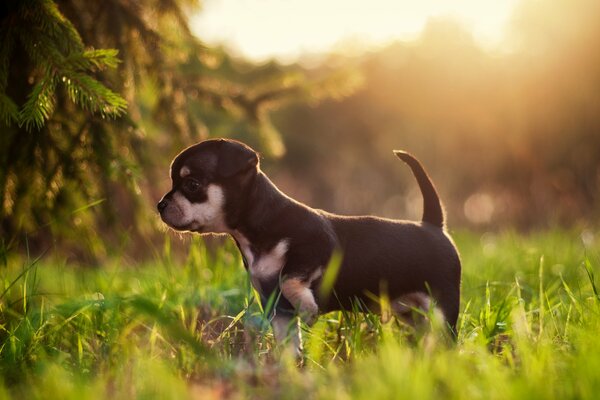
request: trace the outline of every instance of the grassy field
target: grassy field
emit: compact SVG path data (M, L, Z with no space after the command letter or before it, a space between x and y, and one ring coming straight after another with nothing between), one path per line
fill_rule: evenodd
M387 398L508 399L512 398L535 399L597 398L600 391L600 322L599 271L600 241L588 232L582 238L577 231L550 231L525 235L511 233L478 235L462 231L454 235L463 260L463 293L458 342L450 345L435 328L428 333L412 332L395 320L383 323L374 315L336 312L321 317L315 326L304 331L306 360L300 368L292 357L280 357L235 248L231 244L211 255L196 238L186 262L173 262L168 243L149 264L137 265L116 259L101 268L90 269L66 264L50 254L36 261L4 256L0 272L3 286L0 299L0 398L46 399L137 398L147 399L274 398L374 399Z

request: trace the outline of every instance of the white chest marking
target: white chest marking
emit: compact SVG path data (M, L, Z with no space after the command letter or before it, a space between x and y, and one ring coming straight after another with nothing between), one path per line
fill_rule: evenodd
M252 283L255 288L260 291L260 281L274 276L279 274L284 265L286 260L286 256L289 246L289 239L281 239L272 249L257 256L252 252L250 243L247 238L238 232L234 232L234 236L238 242L242 252L246 260Z
M260 255L250 266L250 270L251 274L255 275L259 278L268 278L279 273L283 267L285 262L285 258L289 245L289 241L286 239L282 239L268 252Z

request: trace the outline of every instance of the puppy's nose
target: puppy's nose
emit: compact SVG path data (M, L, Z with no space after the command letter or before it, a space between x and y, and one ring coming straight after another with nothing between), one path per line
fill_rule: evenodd
M168 203L168 201L164 199L157 204L157 208L160 213L167 207Z

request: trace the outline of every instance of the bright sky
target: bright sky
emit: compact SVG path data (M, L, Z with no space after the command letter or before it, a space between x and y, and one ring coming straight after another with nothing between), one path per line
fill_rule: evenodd
M439 17L452 17L465 25L482 45L492 48L500 46L513 11L519 0L204 0L202 13L192 18L192 27L195 33L210 45L222 44L236 53L256 61L263 61L274 57L284 61L294 62L303 53L315 54L341 48L376 46L384 45L394 40L409 40L417 37L429 19Z

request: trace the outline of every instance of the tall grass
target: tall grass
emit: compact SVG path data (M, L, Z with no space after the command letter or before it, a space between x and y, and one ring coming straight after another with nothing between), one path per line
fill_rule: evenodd
M302 367L277 349L256 295L249 284L236 249L230 244L211 254L198 238L193 240L187 260L175 264L167 244L152 263L136 265L116 259L97 269L68 265L52 254L36 260L7 255L2 257L0 297L0 398L78 399L99 398L318 398L457 398L480 399L541 398L596 398L600 390L600 298L598 294L599 241L586 240L586 246L574 232L550 231L525 236L513 233L477 235L466 231L455 235L463 260L463 295L457 343L450 343L436 327L417 333L396 320L383 321L373 313L335 312L322 316L312 328L304 327L305 355Z

